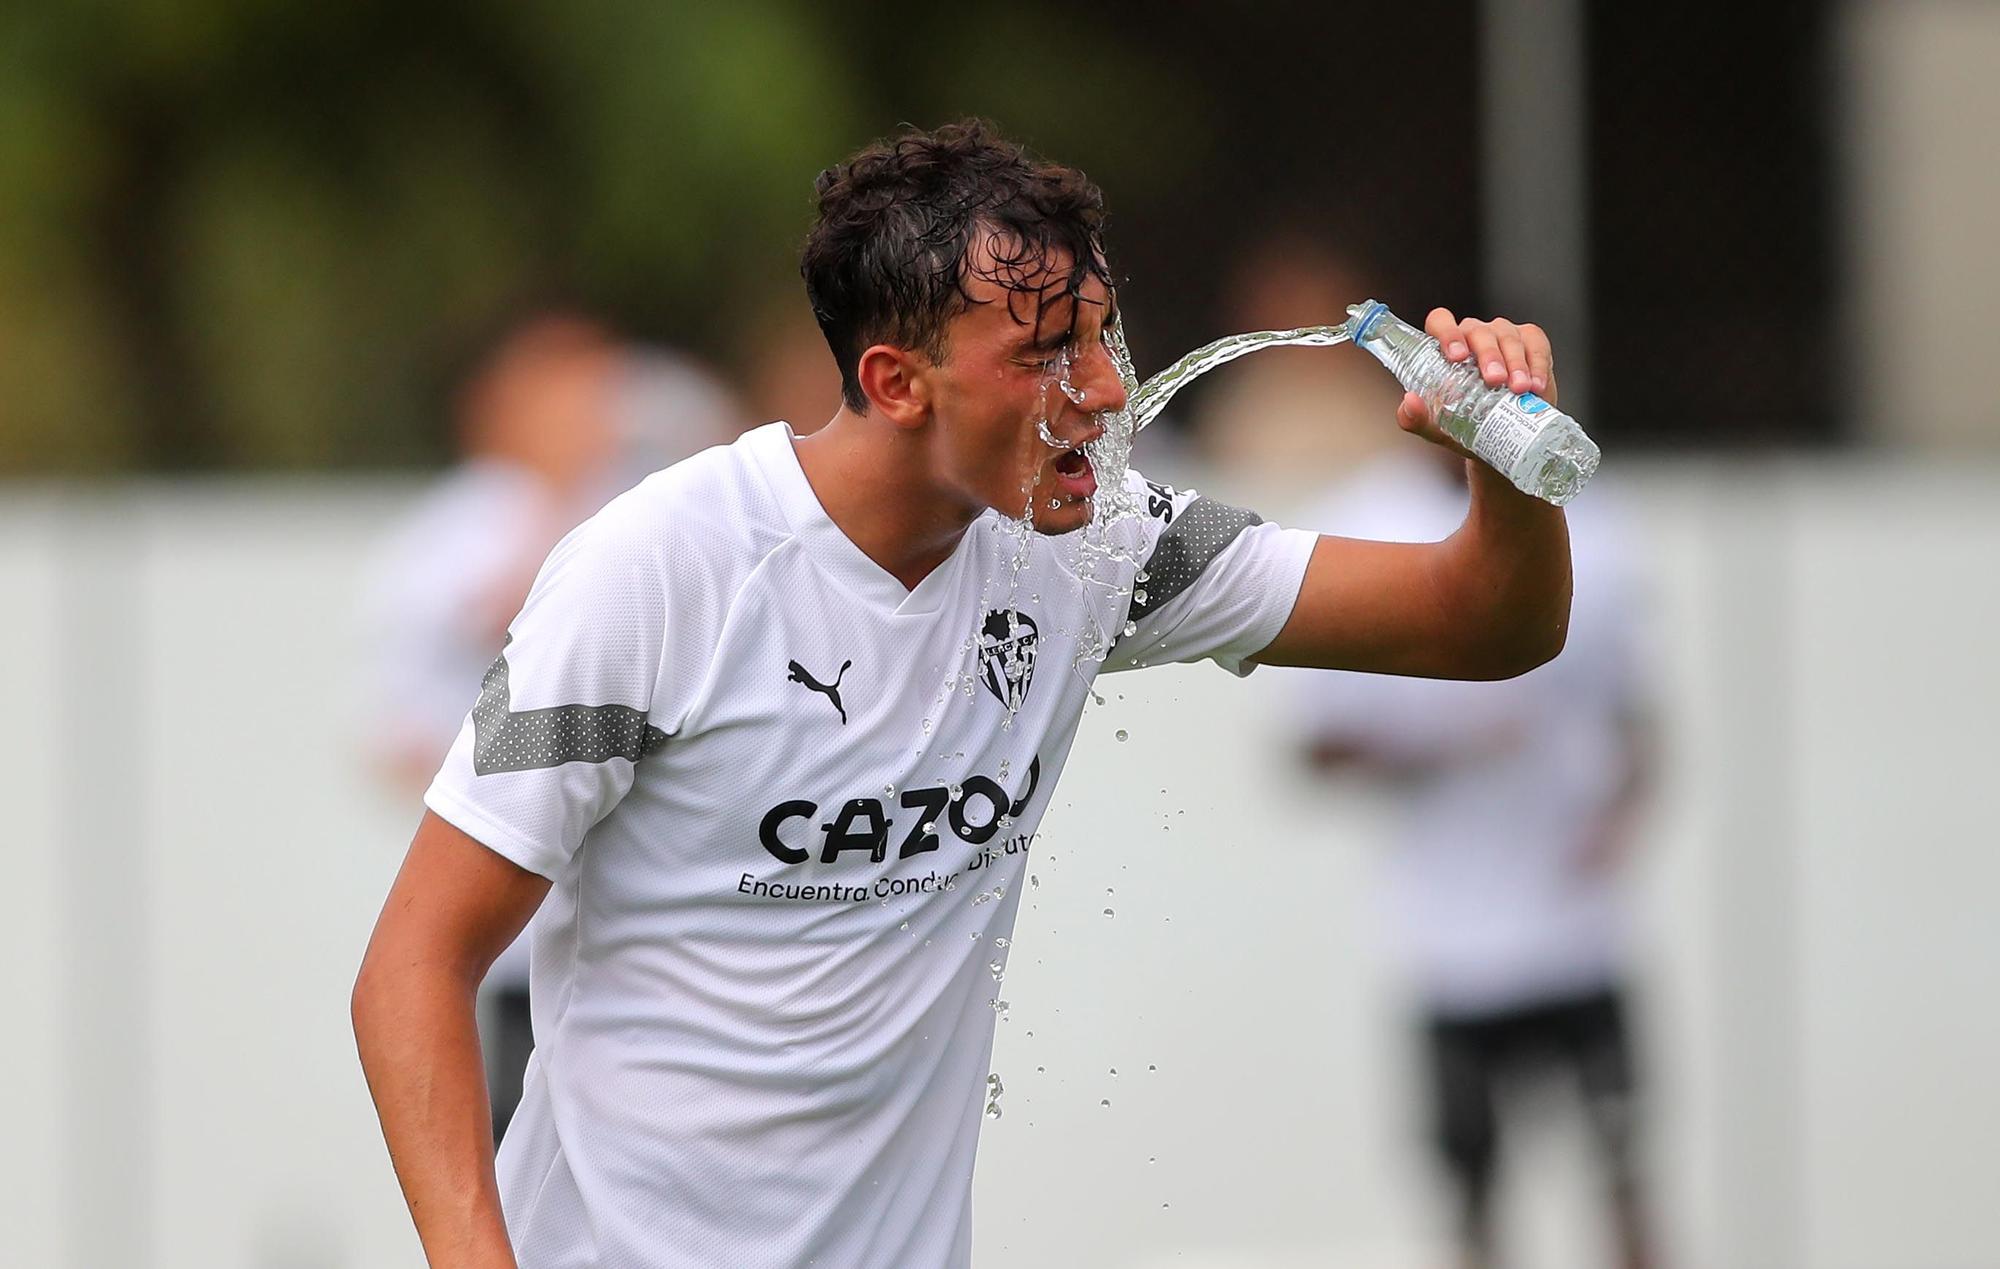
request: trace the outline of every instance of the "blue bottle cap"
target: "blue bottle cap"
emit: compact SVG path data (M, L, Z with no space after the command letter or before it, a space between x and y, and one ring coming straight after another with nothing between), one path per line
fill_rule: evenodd
M1389 312L1385 304L1372 299L1350 307L1350 338L1358 344L1371 336L1375 328Z

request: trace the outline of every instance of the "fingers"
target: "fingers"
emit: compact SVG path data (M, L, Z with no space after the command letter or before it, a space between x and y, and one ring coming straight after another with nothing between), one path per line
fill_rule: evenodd
M1526 351L1527 365L1532 391L1547 396L1553 392L1554 380L1553 351L1546 333L1537 325L1529 323L1520 325L1520 331Z
M1474 361L1486 382L1519 393L1533 392L1549 398L1555 384L1553 350L1544 329L1532 323L1516 323L1507 319L1458 319L1449 309L1433 308L1426 318L1425 331L1439 342L1448 362Z
M1415 393L1405 393L1396 413L1397 424L1405 431L1422 435L1429 427L1432 421L1430 410L1422 397Z
M1469 348L1459 321L1448 309L1440 307L1432 309L1425 322L1425 331L1440 343L1448 361L1459 362L1469 355Z
M1517 393L1546 393L1553 379L1553 354L1545 332L1533 324L1518 324L1502 317L1487 321L1472 319L1453 323L1453 333L1464 342L1470 358L1479 366L1482 377L1487 383ZM1446 343L1445 354L1448 360L1464 360L1451 354L1451 346Z
M1517 368L1525 372L1525 355L1516 327L1503 319L1490 321L1469 320L1462 325L1471 354L1485 381L1491 385L1512 387L1513 373Z

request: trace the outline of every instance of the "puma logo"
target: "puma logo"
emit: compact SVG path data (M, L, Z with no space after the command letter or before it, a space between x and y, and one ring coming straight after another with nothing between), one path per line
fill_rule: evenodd
M840 681L852 664L851 660L844 661L832 684L820 684L796 661L788 661L789 672L787 680L800 683L811 691L827 696L840 715L843 726L848 719L839 694Z

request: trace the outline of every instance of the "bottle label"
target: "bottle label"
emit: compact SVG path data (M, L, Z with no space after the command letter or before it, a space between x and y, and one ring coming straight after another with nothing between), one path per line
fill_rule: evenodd
M1515 475L1515 468L1549 420L1535 417L1551 410L1548 402L1530 393L1518 397L1508 396L1496 403L1478 428L1472 448L1477 455L1500 473L1512 479Z

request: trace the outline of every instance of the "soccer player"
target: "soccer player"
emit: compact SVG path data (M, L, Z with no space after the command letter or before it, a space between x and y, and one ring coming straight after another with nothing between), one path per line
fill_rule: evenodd
M1540 1108L1523 1087L1551 1076L1579 1099L1590 1127L1618 1266L1633 1269L1657 1265L1635 1130L1638 1087L1628 1026L1627 886L1621 864L1634 844L1634 821L1649 780L1652 747L1637 639L1634 571L1610 489L1597 489L1571 515L1576 528L1574 613L1564 653L1543 668L1503 683L1466 683L1348 674L1303 675L1290 697L1309 759L1322 770L1357 770L1384 783L1403 815L1385 886L1387 917L1418 1005L1428 1076L1433 1143L1454 1192L1462 1266L1480 1269L1504 1262L1496 1216L1506 1123ZM1387 453L1340 483L1307 519L1313 526L1385 540L1425 542L1447 534L1465 515L1464 467L1444 451Z
M1088 180L968 123L879 142L822 175L801 273L843 380L839 410L810 436L776 422L654 475L566 537L548 559L443 768L365 957L352 1000L357 1041L397 1174L433 1266L964 1266L970 1261L970 1182L993 1031L988 965L1012 928L1027 854L1099 670L1206 658L1240 674L1263 662L1417 675L1504 678L1546 661L1563 643L1571 582L1564 516L1477 465L1465 524L1445 542L1418 546L1317 537L1131 474L1113 491L1138 511L1092 525L1097 474L1083 449L1125 399L1104 338L1117 309L1100 241L1103 198ZM478 976L532 914L534 1052L518 1116L493 1160L471 1007ZM1427 328L1496 383L1553 393L1551 348L1538 328L1435 311ZM1397 421L1436 444L1451 444L1413 396Z

